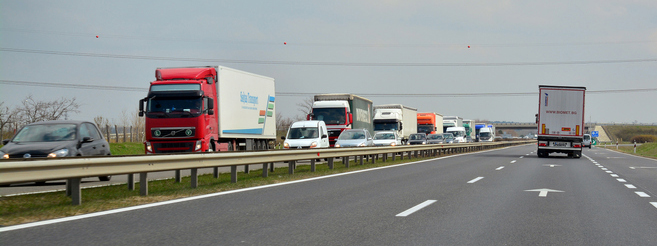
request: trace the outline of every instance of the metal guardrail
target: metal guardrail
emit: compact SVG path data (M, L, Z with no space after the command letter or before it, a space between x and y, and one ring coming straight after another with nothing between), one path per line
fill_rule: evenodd
M197 153L170 155L118 156L104 157L85 157L37 160L33 159L10 160L0 161L0 184L67 179L67 194L72 197L74 205L79 205L81 201L81 191L80 186L81 178L112 175L129 174L128 189L134 189L134 173L140 173L140 181L147 180L147 173L152 172L187 169L192 169L192 188L197 187L198 183L196 169L201 168L215 168L215 178L218 174L216 168L231 166L231 182L237 182L237 166L256 164L263 164L263 177L267 177L267 165L277 162L289 162L289 173L293 174L295 162L301 160L311 160L312 172L316 159L327 159L329 168L333 168L333 158L361 157L368 156L383 155L381 159L385 162L390 153L393 160L398 156L403 159L404 153L408 153L408 158L412 158L412 153L417 157L419 153L431 155L462 152L529 143L536 141L528 141L509 141L488 143L454 144L411 145L391 147L337 148L321 149L281 150L246 152L231 152ZM148 194L147 182L140 182L140 193L144 196ZM371 158L373 163L376 158Z

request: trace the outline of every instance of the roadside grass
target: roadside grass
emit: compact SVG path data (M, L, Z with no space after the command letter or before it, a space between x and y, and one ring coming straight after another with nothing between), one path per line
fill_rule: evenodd
M128 142L124 143L110 143L110 150L113 156L114 155L143 155L144 153L144 145L143 143L131 142Z
M657 135L657 126L628 125L610 125L604 127L608 134L611 138L613 143L617 141L622 142L629 142L632 137L640 135Z
M657 143L645 143L638 146L637 145L636 151L636 155L634 152L634 147L632 146L620 146L619 145L618 150L626 153L645 157L657 159ZM615 150L615 147L610 147L609 149Z
M310 165L304 164L298 164L292 175L288 174L288 167L276 168L274 172L269 172L269 177L263 179L261 170L253 170L248 173L238 172L238 183L231 183L230 173L221 173L216 180L212 174L199 175L199 187L194 189L190 187L191 177L183 177L181 183L177 183L172 179L149 181L148 188L148 196L140 196L138 183L133 191L129 191L126 184L85 189L82 190L82 205L72 207L70 198L66 196L65 191L57 192L5 197L0 197L0 226L7 226L72 216L133 206L225 191L272 184L333 174L398 164L413 161L425 160L438 157L424 157L400 160L398 156L394 162L390 158L384 163L380 157L374 164L364 161L364 166L358 161L351 160L349 169L341 162L336 161L333 169L329 169L327 164L317 164L315 173L310 171ZM440 157L449 156L450 154L437 156Z

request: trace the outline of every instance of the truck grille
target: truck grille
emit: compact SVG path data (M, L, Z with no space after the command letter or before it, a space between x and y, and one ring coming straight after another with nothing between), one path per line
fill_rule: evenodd
M341 131L339 130L329 130L328 133L329 137L338 137L340 135Z
M187 138L195 136L195 128L193 127L187 127L185 128L152 128L151 130L151 134L153 138Z
M178 142L174 143L153 143L154 153L167 153L186 152L191 152L194 150L195 142Z

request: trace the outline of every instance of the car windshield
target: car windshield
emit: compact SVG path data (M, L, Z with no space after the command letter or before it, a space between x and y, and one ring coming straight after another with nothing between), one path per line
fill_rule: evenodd
M450 133L445 133L447 134L443 134L444 138L449 139L453 138L453 135Z
M321 121L323 121L327 124L339 124L337 125L345 124L346 120L345 116L346 114L346 109L344 108L314 108L313 111L313 119Z
M434 140L438 140L443 139L443 136L441 135L436 134L432 134L432 135L427 136L427 139Z
M169 118L174 118L195 116L199 116L202 112L202 105L203 101L201 97L195 97L193 98L154 98L150 99L148 105L147 110L147 114L152 117Z
M30 125L25 127L17 133L12 142L42 142L65 141L76 140L76 124L45 124L43 125Z
M377 133L376 135L375 133L374 139L377 140L391 139L395 139L395 137L394 133Z
M359 139L365 139L365 133L361 131L345 131L341 133L338 139L342 140Z
M314 138L318 138L318 128L316 127L301 127L297 128L290 128L290 130L288 134L287 139L299 139Z
M411 134L409 138L411 140L422 140L426 138L425 135L419 134Z

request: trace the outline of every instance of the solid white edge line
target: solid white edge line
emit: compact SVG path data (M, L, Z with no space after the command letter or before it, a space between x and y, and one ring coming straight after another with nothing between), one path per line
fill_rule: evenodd
M484 178L485 177L478 177L474 179L467 182L468 183L474 183Z
M403 212L396 215L396 217L405 217L421 209L430 205L435 202L437 201L435 200L428 200L415 206Z
M299 180L280 183L260 186L241 189L190 197L136 206L86 214L50 220L29 223L4 227L0 227L0 232L4 232L51 224L76 220L112 214L130 211L147 208L177 203L206 198L242 192L254 190L263 189L279 186L316 180L352 174L383 169L415 164L431 161L456 157L501 150L517 147L526 146L524 145L518 145L502 148L454 155L418 161L388 166L374 168L341 173L318 177Z

